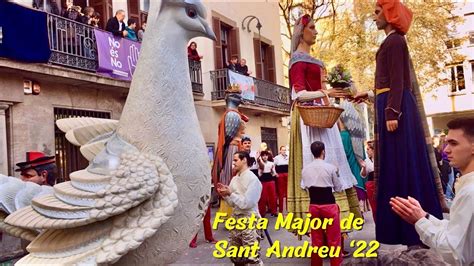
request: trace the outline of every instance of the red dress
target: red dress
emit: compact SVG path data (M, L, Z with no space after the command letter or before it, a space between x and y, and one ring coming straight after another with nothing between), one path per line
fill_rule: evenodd
M322 89L322 74L321 67L316 64L304 62L297 62L292 65L289 72L289 78L291 83L290 86L297 93L304 90L309 91L318 91ZM316 99L314 102L321 103L321 99Z

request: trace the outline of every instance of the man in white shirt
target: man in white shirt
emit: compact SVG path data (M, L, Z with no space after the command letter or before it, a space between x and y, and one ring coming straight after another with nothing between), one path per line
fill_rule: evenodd
M256 160L260 157L260 153L251 150L252 145L252 141L251 140L248 136L244 136L241 140L242 147L243 151L247 152L250 156L250 165L249 169L257 176L258 176L258 164Z
M337 167L324 161L325 157L325 147L323 142L316 141L311 144L311 151L314 157L313 161L302 169L301 187L308 190L310 198L310 203L309 210L312 219L317 218L322 219L333 219L332 224L327 227L326 230L321 229L311 230L312 247L319 247L324 246L324 239L326 239L327 246L336 248L341 246L341 235L339 206L336 203L333 192L339 192L343 190L339 177ZM322 259L317 253L313 253L311 257L311 265L323 265ZM342 251L338 257L330 257L331 265L340 265L342 262Z
M262 190L262 186L258 178L249 170L250 162L250 157L248 153L243 151L239 151L234 154L233 162L234 170L238 173L232 179L228 187L220 183L217 184L217 191L230 206L233 207L232 216L237 219L246 217L250 218L253 213L256 217L260 217L258 208L258 204ZM257 229L249 229L247 228L243 230L234 229L230 231L229 244L231 246L252 246L256 241L260 241L260 235ZM244 264L249 263L253 264L262 263L258 253L257 257L241 258L232 258L231 260L236 264Z
M417 231L422 241L437 253L441 255L446 262L452 265L472 265L474 262L474 118L456 118L447 124L449 132L446 138L447 144L444 150L447 154L450 161L450 165L459 169L463 175L460 178L456 188L457 193L450 210L450 219L439 220L424 211L417 200L410 197L406 199L398 197L391 199L390 203L394 212L409 223L414 224Z
M287 155L287 151L285 146L280 146L280 150L278 155L274 157L274 161L276 172L278 173L277 184L278 204L279 212L282 213L284 212L284 201L287 197L288 175L288 170L289 156Z

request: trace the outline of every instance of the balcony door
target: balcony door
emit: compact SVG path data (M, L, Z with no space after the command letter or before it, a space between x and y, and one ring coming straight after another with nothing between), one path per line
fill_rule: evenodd
M277 132L276 128L273 128L261 127L261 140L266 143L268 148L272 151L272 152L275 157L278 153L278 148L277 150L278 145L277 140Z
M230 60L232 56L237 56L240 60L240 50L239 33L239 29L236 23L227 18L212 17L212 20L214 33L216 34L216 40L214 43L215 69L220 69L224 68Z
M113 7L112 0L89 0L89 6L93 7L95 11L99 13L100 15L99 27L102 29L105 29L107 21L114 16L113 11Z
M275 58L274 54L275 56L274 46L264 41L257 39L259 38L254 38L254 45L255 65L255 69L256 77L276 84Z

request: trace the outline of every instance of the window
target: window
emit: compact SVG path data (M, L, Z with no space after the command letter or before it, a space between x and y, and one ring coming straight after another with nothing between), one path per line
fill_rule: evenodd
M225 66L230 60L229 51L230 47L229 40L230 42L230 37L229 39L231 29L225 25L221 24L220 39L222 52L222 65Z
M66 139L65 134L55 125L55 140L56 162L58 169L58 182L67 181L69 180L69 174L73 172L87 167L89 163L80 152L80 148L72 144ZM92 117L110 119L110 112L103 112L83 110L62 108L54 108L54 125L56 121L63 118L80 117Z
M474 45L474 32L470 32L469 35L469 43L470 45Z
M213 30L216 35L216 40L214 43L215 69L221 69L225 67L229 61L232 56L236 56L240 58L239 30L236 23L226 18L222 17L222 19L219 17L213 17L212 20L213 25ZM221 21L225 19L225 22Z
M271 150L273 155L275 156L277 155L279 150L276 148L278 148L277 137L277 132L276 128L271 128L261 127L261 140L266 143L268 148Z
M257 78L269 81L275 83L276 81L275 62L274 56L275 52L274 50L274 46L258 39L259 38L254 38L254 44L255 64L256 68L255 70Z
M449 68L451 79L451 93L454 93L461 92L466 89L465 84L463 65L454 65L456 66L452 66Z
M456 48L461 46L461 41L462 43L461 39L452 39L445 42L445 43L448 49Z
M140 11L148 12L149 11L150 1L151 0L140 0Z
M471 66L471 72L472 74L471 73L472 81L472 88L474 88L474 61L472 61L470 62ZM472 89L473 90L474 92L474 89Z

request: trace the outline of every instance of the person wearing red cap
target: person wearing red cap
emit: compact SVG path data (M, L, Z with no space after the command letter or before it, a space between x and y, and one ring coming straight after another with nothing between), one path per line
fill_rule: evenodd
M404 221L393 212L389 203L392 197L400 196L404 198L409 196L418 199L422 207L437 218L442 219L442 213L426 144L422 124L415 97L412 91L410 75L410 57L406 40L404 36L408 31L413 16L411 11L398 0L377 0L374 17L378 30L384 30L386 37L376 54L375 88L374 92L357 93L354 100L359 101L366 98L375 98L375 114L376 118L375 133L375 178L378 183L377 191L376 234L377 241L386 244L403 244L409 247L422 245L414 226Z
M24 162L17 163L18 169L14 170L19 173L20 171L21 179L26 182L31 182L35 183L39 185L48 185L52 186L56 183L57 169L55 162L55 156L45 156L43 152L31 151L26 153L26 161Z

